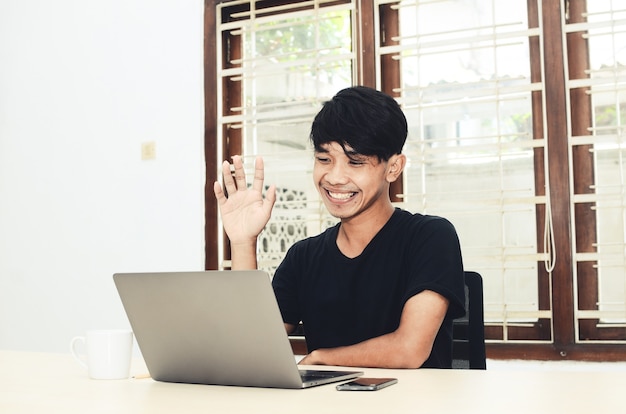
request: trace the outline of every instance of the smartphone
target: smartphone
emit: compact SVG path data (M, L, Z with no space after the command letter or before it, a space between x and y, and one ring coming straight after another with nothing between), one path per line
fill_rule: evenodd
M395 378L370 378L362 377L355 380L345 383L337 385L336 389L340 391L375 391L389 386L397 383L399 381Z

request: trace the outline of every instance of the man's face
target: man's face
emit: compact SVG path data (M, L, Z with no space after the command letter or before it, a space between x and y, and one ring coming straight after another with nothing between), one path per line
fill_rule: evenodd
M322 151L316 151L313 173L313 178L324 203L329 212L335 217L342 219L350 219L358 216L365 212L376 213L378 207L386 206L389 201L388 162L381 161L375 156L366 156L350 152L352 148L344 148L335 142L322 145Z

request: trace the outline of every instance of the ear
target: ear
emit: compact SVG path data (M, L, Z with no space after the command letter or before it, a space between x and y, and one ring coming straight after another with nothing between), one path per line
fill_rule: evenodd
M388 161L387 176L386 178L389 183L396 181L403 171L406 164L406 156L403 154L394 154Z

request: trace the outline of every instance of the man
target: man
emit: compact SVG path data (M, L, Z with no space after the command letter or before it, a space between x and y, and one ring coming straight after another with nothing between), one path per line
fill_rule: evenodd
M464 314L464 291L463 268L458 238L452 225L443 218L410 213L393 207L389 194L390 184L399 178L406 164L406 158L402 151L407 135L406 119L395 99L378 91L364 87L352 87L341 91L323 106L313 122L310 135L315 151L313 178L326 208L341 222L319 235L294 243L277 269L272 283L287 331L291 333L302 320L309 352L300 363L387 368L451 367L452 319ZM214 187L225 230L230 238L232 269L253 269L257 267L256 256L257 237L269 219L276 198L275 187L271 185L263 199L264 166L261 158L256 159L253 184L248 190L241 158L233 157L234 180L228 162L223 164L223 177L228 199L218 181Z

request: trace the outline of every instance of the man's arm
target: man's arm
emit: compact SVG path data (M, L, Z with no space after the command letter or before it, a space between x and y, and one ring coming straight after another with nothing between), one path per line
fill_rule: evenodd
M300 364L311 365L315 364L326 365L389 368L419 368L427 359L431 352L434 341L446 314L449 303L448 299L433 291L425 290L410 298L405 304L398 329L391 333L367 340L354 345L334 348L319 349L312 352L299 362Z

